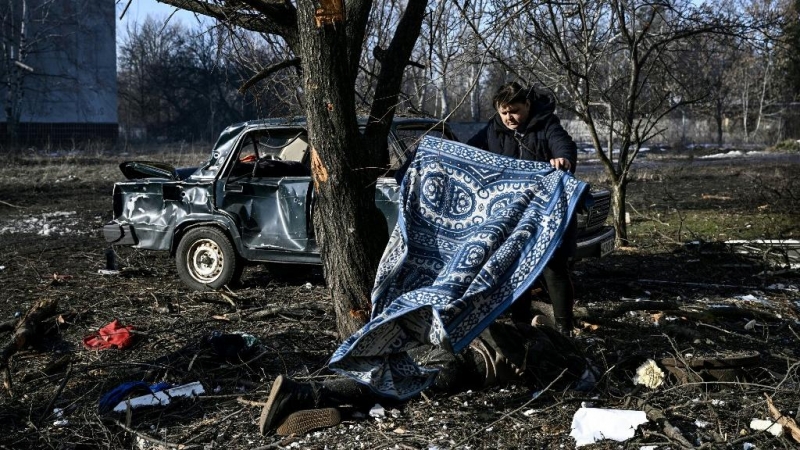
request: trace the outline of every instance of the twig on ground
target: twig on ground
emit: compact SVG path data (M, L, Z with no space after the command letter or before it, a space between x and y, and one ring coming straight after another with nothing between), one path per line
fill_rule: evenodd
M183 444L178 444L166 442L162 440L152 437L149 435L138 431L124 424L116 419L110 418L109 420L113 421L117 425L127 432L134 434L142 439L157 445L172 448L184 450L188 450L196 448L202 448L202 445L192 445L188 446Z
M561 379L568 369L566 367L554 380L543 389L541 390L529 400L519 407L509 412L504 414L498 419L494 421L485 427L481 427L476 431L453 445L453 448L459 448L466 442L473 437L483 432L487 428L492 427L512 415L520 411L527 406L541 397L541 395L548 391L551 387Z
M774 419L782 426L789 429L792 437L796 442L800 443L800 429L794 419L784 416L777 408L772 401L771 397L764 393L764 397L766 398L768 408Z
M6 205L6 206L19 209L24 209L24 207L16 205L0 200L0 204Z
M261 402L249 400L245 399L241 397L237 397L237 402L238 402L245 405L258 407L262 407L267 404L265 403L267 402Z
M727 334L732 335L761 344L763 344L766 342L744 334L734 332L712 325L700 321L696 323L701 326L707 327Z
M686 448L695 448L682 434L679 429L670 423L663 411L653 406L643 402L641 405L642 410L644 411L648 419L660 425L667 438L681 447Z
M70 366L67 371L59 386L53 396L44 409L41 415L37 424L41 424L44 419L48 416L54 404L57 399L61 394L71 376L72 370L72 366Z
M227 314L212 316L218 320L234 321L247 320L257 320L284 313L292 313L296 310L318 304L315 302L302 302L304 303L295 304L288 306L283 305L271 306L261 309L255 310L241 311Z

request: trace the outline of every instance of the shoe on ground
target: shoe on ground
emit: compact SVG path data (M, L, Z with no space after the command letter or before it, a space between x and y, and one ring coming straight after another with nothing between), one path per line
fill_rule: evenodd
M259 423L259 430L262 435L272 432L282 420L294 412L315 407L314 392L310 384L304 383L296 382L280 374L275 380L272 385L270 393L266 403L261 412Z
M277 429L276 434L282 436L297 435L301 435L317 429L332 427L341 423L341 415L337 408L322 408L320 409L314 409L297 411L289 415Z

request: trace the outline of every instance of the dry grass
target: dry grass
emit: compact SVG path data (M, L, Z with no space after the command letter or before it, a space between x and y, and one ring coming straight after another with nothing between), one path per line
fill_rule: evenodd
M168 161L206 155L165 151L124 156L94 155L25 155L0 168L0 199L25 209L0 205L0 224L46 212L74 210L81 228L92 233L42 236L34 233L0 234L0 327L15 321L40 299L58 300L58 313L44 322L35 340L11 356L0 396L0 448L27 449L129 448L144 449L181 448L572 448L575 442L568 436L572 416L584 401L603 408L649 410L651 418L627 443L602 442L585 448L638 448L646 444L666 448L742 448L747 442L761 448L796 448L797 442L749 429L750 419L771 417L764 393L770 396L781 413L794 418L800 401L800 307L798 270L779 270L722 248L685 246L686 241L699 238L712 242L726 236L797 237L796 175L800 164L720 165L651 165L638 170L630 187L633 246L604 259L578 262L574 271L582 328L577 341L599 370L600 378L595 391L547 390L534 398L529 387L516 385L446 396L431 393L401 405L383 404L390 413L382 420L349 417L342 425L305 436L282 439L257 435L258 402L263 401L277 374L305 377L325 374L325 362L337 345L331 301L318 270L276 274L260 266L246 269L241 287L231 292L189 293L177 278L172 260L166 255L127 249L117 251L122 274L111 277L96 274L105 265L105 245L97 229L110 217L112 181L120 179L118 162L139 156ZM686 384L672 374L655 390L632 384L635 369L647 359L671 358L688 362L690 354L711 357L758 351L758 364L738 368L732 381L705 378ZM121 383L130 381L185 383L201 381L208 394L162 408L135 410L129 414L100 414L97 401ZM125 350L90 351L83 348L80 340L115 318L137 327L135 346ZM244 360L219 358L206 343L213 330L250 333L260 340L259 350ZM13 342L9 327L0 332L2 345Z

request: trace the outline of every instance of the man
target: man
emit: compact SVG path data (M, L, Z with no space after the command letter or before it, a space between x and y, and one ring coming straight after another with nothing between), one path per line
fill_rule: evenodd
M492 100L496 113L484 128L468 141L468 145L499 154L519 159L548 162L556 169L575 173L577 158L577 147L570 135L564 130L555 114L555 100L530 88L524 88L515 81L500 86ZM577 228L574 220L569 224L561 245L555 252L545 268L542 275L552 303L556 328L563 334L570 335L573 329L573 313L574 291L570 277L569 260L575 253ZM532 314L530 310L530 292L526 292L512 306L512 317L523 322L530 321Z
M443 393L453 393L512 383L519 383L536 390L551 386L564 387L576 382L575 388L581 389L592 386L594 375L586 361L572 341L549 328L498 320L481 333L467 348L456 354L430 346L418 347L412 351L414 357L424 366L438 369L439 372L431 389ZM280 375L273 383L268 399L262 410L259 424L262 435L276 432L280 435L302 434L315 429L334 426L340 422L343 406L365 409L377 403L388 405L399 401L376 394L368 387L348 377L334 376L322 381L297 381Z

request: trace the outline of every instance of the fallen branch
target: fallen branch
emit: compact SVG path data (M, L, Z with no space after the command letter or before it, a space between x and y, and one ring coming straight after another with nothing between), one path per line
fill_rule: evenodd
M784 416L777 408L772 401L771 397L764 393L769 410L776 422L785 428L789 429L792 437L796 442L800 443L800 429L794 419Z
M695 448L681 433L679 429L671 424L667 419L663 411L644 402L641 407L648 419L662 426L662 430L667 437L675 442L682 447L691 449Z
M4 369L8 368L8 363L11 356L31 343L36 336L41 322L46 318L55 314L56 309L58 305L58 300L46 299L48 300L42 300L33 305L30 309L17 323L10 341L0 349L0 369Z

